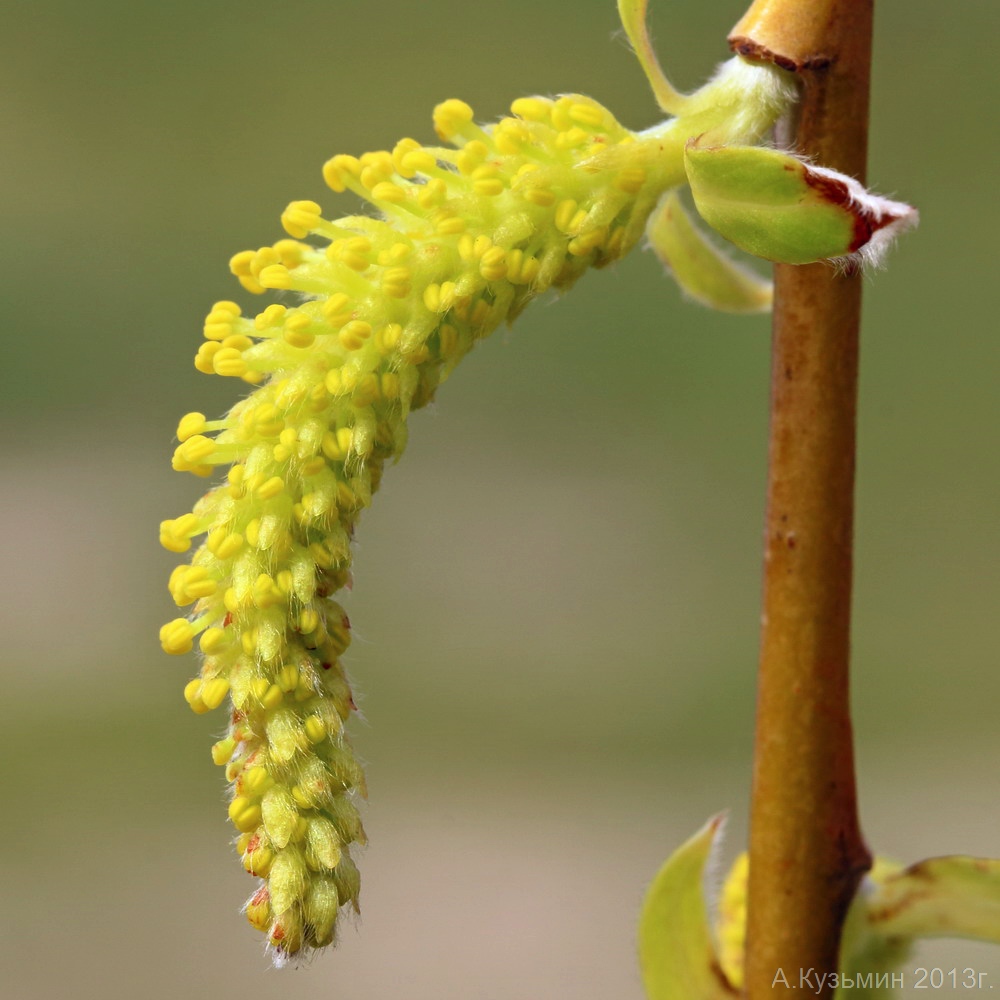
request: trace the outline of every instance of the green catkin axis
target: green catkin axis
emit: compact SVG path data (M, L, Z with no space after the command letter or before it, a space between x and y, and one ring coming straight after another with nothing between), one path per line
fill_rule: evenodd
M705 90L685 100L690 112L638 135L624 128L599 103L582 96L515 100L510 116L490 127L478 127L467 104L451 99L434 109L435 130L456 148L427 147L405 138L391 150L332 158L323 175L334 192L353 191L379 212L327 221L315 202L292 202L281 217L290 239L233 257L230 268L248 292L297 292L298 305L272 304L250 319L232 301L214 304L195 363L198 370L241 379L258 387L219 421L191 412L180 421L173 468L206 477L229 465L226 481L210 489L190 513L161 524L161 542L170 552L186 552L203 535L189 563L175 568L168 585L176 604L194 611L163 626L160 640L167 653L186 654L197 641L203 657L200 675L186 686L185 698L197 713L231 702L229 734L212 748L233 789L229 810L245 870L263 880L244 910L251 924L265 933L277 960L333 942L339 908L358 905L359 879L349 848L366 840L354 799L365 794L364 775L343 728L355 707L341 658L350 641L350 623L334 596L350 581L351 543L357 520L378 488L386 461L399 458L406 444L408 412L429 403L440 384L474 344L550 288L567 289L585 270L617 260L636 244L663 192L684 183L683 144L712 128L723 138L756 140L784 107L773 70L733 60ZM755 116L739 111L733 128L722 127L755 86L765 98Z

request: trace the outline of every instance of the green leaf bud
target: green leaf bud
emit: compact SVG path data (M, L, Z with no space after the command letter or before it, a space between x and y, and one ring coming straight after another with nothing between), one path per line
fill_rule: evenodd
M792 154L773 149L744 146L702 146L692 140L685 149L685 165L694 203L702 217L725 238L755 256L780 263L803 264L826 259L855 260L877 264L896 235L917 222L917 212L909 206L869 193L853 178L806 162Z

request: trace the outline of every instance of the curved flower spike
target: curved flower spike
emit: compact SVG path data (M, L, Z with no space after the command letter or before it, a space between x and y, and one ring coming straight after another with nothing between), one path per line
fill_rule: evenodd
M277 960L333 942L340 908L357 908L360 884L350 847L366 841L356 802L365 795L364 775L343 729L355 706L342 658L351 640L350 623L336 596L350 585L353 532L381 482L384 465L399 458L406 446L409 413L431 401L438 387L476 343L550 289L568 289L585 271L617 261L637 243L662 196L684 184L692 162L690 143L744 144L760 142L796 97L787 72L734 56L705 87L680 99L655 67L643 21L646 0L621 1L622 20L661 99L678 115L644 132L631 132L598 102L581 95L521 98L496 125L477 125L471 107L452 98L434 108L433 125L442 146L404 138L388 150L332 157L322 170L330 189L360 196L374 214L330 218L315 201L292 201L280 217L288 238L234 255L229 267L246 293L282 296L252 316L228 299L211 307L194 364L200 372L241 380L256 389L218 420L193 411L179 421L173 467L202 477L227 472L190 511L160 524L160 541L172 553L194 553L170 575L168 589L177 606L192 610L162 626L159 640L170 655L201 650L201 668L183 691L192 710L203 714L230 702L228 733L211 750L232 786L229 811L244 869L262 880L244 908L250 923L266 934ZM673 200L651 230L654 244L694 296L732 310L763 307L767 294L706 245ZM725 227L725 220L709 194L706 211Z

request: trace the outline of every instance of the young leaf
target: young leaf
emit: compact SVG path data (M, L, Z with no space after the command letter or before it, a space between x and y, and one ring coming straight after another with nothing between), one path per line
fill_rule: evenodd
M852 259L876 265L896 235L917 223L917 213L912 207L868 192L854 179L830 169L813 166L790 154L772 149L744 146L700 146L694 140L685 147L685 165L696 207L704 219L728 240L752 254L778 263L803 264L826 259Z
M719 834L723 819L721 815L709 821L702 829L671 855L657 874L646 893L640 918L639 933L639 957L644 986L649 1000L729 1000L737 994L721 971L709 927L702 884L705 867Z
M732 259L710 241L686 212L677 193L672 190L664 199L651 218L647 228L649 243L659 258L669 269L684 292L701 304L723 311L738 313L766 312L770 309L773 296L772 283Z

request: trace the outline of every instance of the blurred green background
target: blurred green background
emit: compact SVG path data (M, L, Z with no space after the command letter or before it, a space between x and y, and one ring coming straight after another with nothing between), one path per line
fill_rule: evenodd
M480 346L412 427L410 450L363 519L349 610L358 635L348 658L365 710L353 733L370 770L362 922L344 925L339 950L298 971L271 972L238 908L251 888L229 845L222 779L207 753L224 720L192 715L180 695L196 664L161 654L155 633L174 612L164 584L176 558L157 548L157 521L189 509L202 484L170 470L173 428L182 412L226 409L241 383L199 375L190 364L211 302L238 294L227 257L279 237L278 213L291 198L316 198L334 217L354 207L323 188L319 167L330 154L386 147L405 134L429 141L432 105L459 95L487 122L525 93L589 92L635 129L657 119L644 79L619 37L613 0L524 0L355 3L335 0L14 3L6 5L0 42L0 213L3 241L3 600L5 722L2 728L4 865L0 974L10 998L216 996L436 1000L640 1000L632 930L644 886L667 853L714 812L731 806L730 854L745 840L757 635L769 348L767 320L716 316L685 302L648 252L584 279L565 300L535 304L514 327ZM996 292L995 2L878 1L870 183L919 205L924 220L867 288L861 406L854 690L864 825L875 849L907 861L949 851L1000 855L997 713L1000 573ZM662 59L680 85L693 88L726 53L724 38L744 0L653 2L652 20ZM1000 988L1000 951L945 941L922 948L918 965L973 966Z

